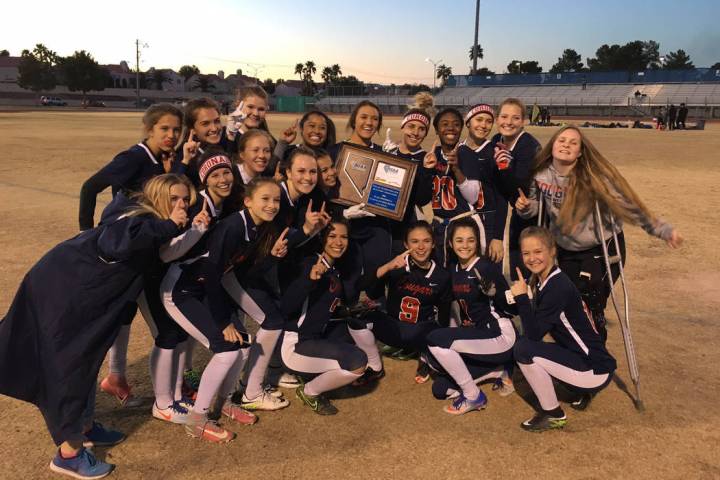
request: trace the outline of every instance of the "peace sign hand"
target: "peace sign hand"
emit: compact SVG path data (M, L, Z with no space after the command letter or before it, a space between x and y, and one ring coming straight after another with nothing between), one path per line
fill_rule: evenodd
M280 258L285 257L288 251L287 245L288 241L286 237L289 231L289 227L286 227L276 241L270 252L273 256Z
M289 127L283 131L282 136L282 140L289 144L291 144L295 139L297 135L298 129L299 120L297 118L294 123Z
M516 267L516 270L518 278L513 284L510 289L513 296L517 296L529 293L528 292L528 286L523 277L523 273L520 269Z
M243 111L244 102L242 100L237 107L236 110L229 114L228 116L226 128L228 136L231 140L235 138L236 134L238 133L244 122L246 115Z
M505 170L509 168L512 161L513 157L510 151L504 145L500 146L496 146L494 150L494 159L496 163L498 170Z
M522 189L518 188L519 195L515 203L515 209L521 212L524 212L528 210L530 206L530 201L525 195Z
M327 268L323 261L322 262L322 257L318 257L318 261L313 266L310 272L309 277L312 281L316 281L320 279L325 272L327 272Z
M382 150L385 152L391 152L397 149L398 145L392 141L391 136L391 128L387 128L385 135L385 140L382 146Z

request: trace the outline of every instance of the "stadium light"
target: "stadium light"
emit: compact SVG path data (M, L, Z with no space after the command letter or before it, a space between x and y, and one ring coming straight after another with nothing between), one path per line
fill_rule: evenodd
M442 59L435 61L428 57L426 59L425 57L425 62L431 63L433 66L433 91L436 87L436 74L437 66L441 61L442 63Z

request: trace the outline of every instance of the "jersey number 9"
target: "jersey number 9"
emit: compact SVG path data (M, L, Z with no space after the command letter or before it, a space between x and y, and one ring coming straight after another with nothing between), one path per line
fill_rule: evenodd
M414 297L406 296L402 298L400 305L399 320L408 323L417 323L419 315L420 305L419 300Z

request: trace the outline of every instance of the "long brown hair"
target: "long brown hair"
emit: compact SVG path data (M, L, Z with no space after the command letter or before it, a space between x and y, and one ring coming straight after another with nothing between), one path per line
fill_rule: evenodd
M636 220L627 209L627 204L617 197L618 192L628 202L635 205L649 218L654 217L615 166L603 156L586 136L574 125L568 125L559 129L539 152L536 157L533 175L548 168L553 162L552 150L554 143L563 132L572 129L579 134L581 141L580 155L569 175L567 188L557 221L563 234L569 234L577 224L593 213L596 200L608 207L615 217L637 225Z

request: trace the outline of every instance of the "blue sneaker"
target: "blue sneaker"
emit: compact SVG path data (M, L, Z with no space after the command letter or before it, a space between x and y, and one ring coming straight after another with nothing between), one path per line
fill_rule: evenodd
M100 423L94 421L91 429L85 433L86 441L82 443L86 447L105 447L117 445L126 439L126 435L117 431L107 429Z
M105 477L113 471L116 466L99 460L86 448L82 448L74 458L63 458L59 451L50 463L49 467L52 471L80 479L97 479Z
M473 400L468 399L461 394L451 405L447 405L444 409L445 412L454 415L461 415L471 411L484 409L487 405L487 399L485 395L481 390L477 398Z

